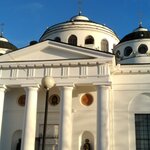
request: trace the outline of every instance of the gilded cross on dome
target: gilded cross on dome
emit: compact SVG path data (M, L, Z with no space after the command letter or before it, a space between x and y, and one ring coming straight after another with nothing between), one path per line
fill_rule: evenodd
M3 37L4 23L1 23L0 26L0 37Z
M82 12L81 10L82 8L81 9L82 5L82 0L78 0L78 12L80 16Z

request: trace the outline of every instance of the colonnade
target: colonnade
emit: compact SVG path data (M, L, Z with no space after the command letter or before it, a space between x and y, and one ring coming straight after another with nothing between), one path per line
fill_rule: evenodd
M23 132L22 139L22 143L21 150L34 150L35 146L36 128L37 108L38 92L39 86L35 85L31 86L25 86L24 88L26 92L26 102L24 120ZM73 86L68 85L70 86L65 85L60 87L60 91L61 95L60 94L61 102L60 118L59 133L59 138L58 149L61 150L71 150L72 148L72 98ZM107 86L97 85L97 141L97 150L109 150L109 101L110 97L109 96L110 92L109 91L109 86ZM1 134L2 120L4 103L6 88L5 86L0 86L0 103L1 101L0 110L0 142L1 140ZM0 145L0 150L2 150L1 147L1 142Z

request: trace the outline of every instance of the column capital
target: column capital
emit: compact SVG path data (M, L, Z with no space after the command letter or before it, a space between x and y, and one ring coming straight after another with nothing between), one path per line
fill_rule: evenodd
M74 87L75 86L74 83L59 83L57 84L56 85L56 86L61 87Z
M0 86L0 91L5 91L7 89L6 85L2 84Z
M40 88L40 85L38 84L24 84L22 85L21 86L21 87L26 88Z
M93 85L101 87L111 87L112 83L110 82L103 83L101 82L96 82L98 83L93 83Z

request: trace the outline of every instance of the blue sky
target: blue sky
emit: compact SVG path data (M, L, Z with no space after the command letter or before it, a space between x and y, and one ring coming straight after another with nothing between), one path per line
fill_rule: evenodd
M46 29L48 27L55 24L69 20L73 16L78 15L78 0L31 0L22 1L18 0L1 0L0 17L0 23L4 23L4 36L9 39L9 41L16 45L18 47L23 47L27 45L30 41L34 40L38 40L42 34ZM125 35L130 32L137 27L139 20L142 20L143 26L149 29L150 27L150 0L82 0L81 11L82 9L82 14L88 17L93 21L104 24L114 30L121 39Z

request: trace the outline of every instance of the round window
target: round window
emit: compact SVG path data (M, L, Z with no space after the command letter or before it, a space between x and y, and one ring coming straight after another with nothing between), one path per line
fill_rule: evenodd
M81 102L83 105L88 106L92 104L93 102L93 96L89 94L84 94L81 98Z
M138 52L141 54L147 54L145 53L149 50L148 49L147 45L143 44L141 44L138 49Z
M60 97L57 95L56 94L52 95L49 99L49 103L53 106L55 106L59 104L60 102Z
M18 104L21 106L25 106L25 102L26 96L25 95L21 95L18 100Z
M133 51L132 47L129 46L125 48L124 51L124 56L130 56L130 55Z

